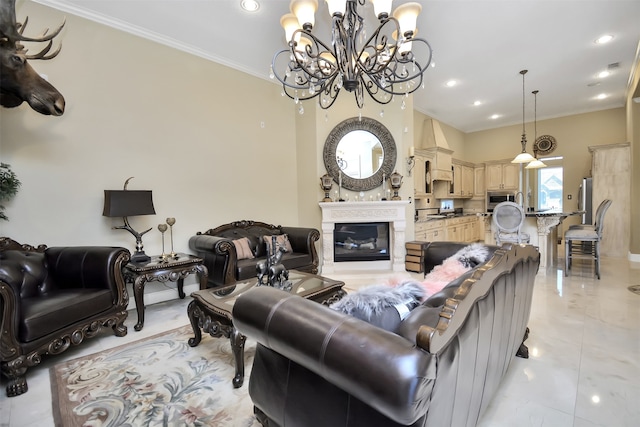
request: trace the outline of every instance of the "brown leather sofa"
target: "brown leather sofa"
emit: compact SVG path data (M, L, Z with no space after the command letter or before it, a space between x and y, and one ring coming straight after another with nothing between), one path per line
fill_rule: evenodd
M104 327L112 327L117 336L125 336L128 328L123 324L127 316L128 296L121 268L131 259L128 249L113 247L55 247L22 245L11 239L2 236L0 240L0 323L1 327L0 346L0 367L3 375L9 379L6 391L9 397L25 393L28 389L25 375L28 368L38 365L41 361L41 356L58 354L96 334Z
M314 274L318 272L319 261L315 245L320 236L319 230L313 228L291 227L277 226L256 221L242 220L207 230L203 233L199 232L189 240L189 247L198 256L204 259L204 264L208 270L208 286L213 287L231 284L237 281L256 277L256 269L257 263L266 259L267 255L267 248L262 236L278 236L286 234L290 243L292 251L284 253L281 262L287 270L293 269ZM241 239L247 237L254 258L239 259L234 240Z
M265 426L307 427L334 426L352 427L427 426L474 426L495 394L502 379L525 336L531 305L534 280L539 266L539 253L534 247L507 243L494 251L490 259L452 282L444 289L410 312L394 333L323 306L269 287L255 288L240 296L233 307L234 324L240 332L259 342L250 378L249 391L259 421ZM457 243L435 242L426 255L436 264L462 247Z

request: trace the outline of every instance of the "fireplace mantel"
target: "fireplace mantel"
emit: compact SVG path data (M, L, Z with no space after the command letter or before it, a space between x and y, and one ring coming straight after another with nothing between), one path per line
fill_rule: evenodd
M369 269L405 271L405 265L404 261L405 251L406 207L409 202L405 200L398 201L372 201L350 202L319 202L322 212L323 254L322 274L348 270ZM391 261L342 262L338 264L334 262L333 234L336 223L362 223L365 222L390 222L390 235Z

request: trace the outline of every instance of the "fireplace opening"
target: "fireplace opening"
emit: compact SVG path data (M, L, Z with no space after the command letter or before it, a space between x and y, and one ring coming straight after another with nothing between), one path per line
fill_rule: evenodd
M389 235L389 222L377 222L375 223L336 223L334 230L334 262L363 261L367 261L390 260Z

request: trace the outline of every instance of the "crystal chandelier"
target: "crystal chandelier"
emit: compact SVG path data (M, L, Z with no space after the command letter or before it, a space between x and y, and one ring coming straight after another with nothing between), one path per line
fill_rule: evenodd
M379 104L388 104L397 95L403 96L402 109L406 107L404 99L423 85L423 74L431 63L432 49L426 40L415 37L417 17L421 10L421 4L413 2L400 5L390 16L392 0L370 0L380 24L369 36L365 27L365 19L357 9L364 6L366 0L326 0L332 23L331 41L327 43L320 40L312 33L318 4L317 0L291 0L291 13L280 18L289 47L276 53L272 61L270 77L278 79L282 85L284 93L298 104L302 101L318 97L320 107L326 109L332 106L342 88L354 93L358 107L363 108L365 91ZM300 103L300 113L304 111Z
M526 145L527 143L525 127L525 75L529 70L521 70L520 73L522 76L522 91L523 95L522 112L522 134L521 138L522 152L515 157L510 163L528 163L533 161L536 159L526 151Z

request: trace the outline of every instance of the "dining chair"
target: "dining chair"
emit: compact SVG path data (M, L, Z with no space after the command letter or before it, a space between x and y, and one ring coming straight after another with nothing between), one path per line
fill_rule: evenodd
M571 266L573 258L589 259L593 259L595 263L595 273L598 279L600 279L600 243L602 239L605 214L613 202L607 199L599 206L593 228L589 227L580 227L570 228L564 233L565 245L565 276L568 276Z
M495 235L496 244L500 246L503 242L522 243L530 243L530 235L521 231L521 229L524 223L525 215L523 208L519 205L513 202L506 201L500 203L494 208L492 220L496 230Z

